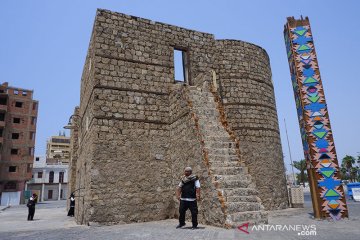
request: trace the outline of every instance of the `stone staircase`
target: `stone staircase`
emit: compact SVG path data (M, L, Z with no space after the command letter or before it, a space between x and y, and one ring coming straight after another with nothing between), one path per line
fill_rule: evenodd
M228 132L222 123L220 116L221 114L217 107L219 103L215 101L216 93L211 93L208 83L205 82L203 87L189 86L188 91L188 99L190 103L192 112L196 120L196 123L202 144L204 157L214 184L218 192L218 197L222 205L222 210L226 217L225 225L228 227L235 227L248 222L252 224L267 223L267 214L264 210L257 192L246 167L241 162L239 149L235 141Z

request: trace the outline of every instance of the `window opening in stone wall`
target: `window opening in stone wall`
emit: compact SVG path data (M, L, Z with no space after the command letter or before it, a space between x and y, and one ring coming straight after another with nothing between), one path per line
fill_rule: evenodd
M38 172L37 176L38 174L37 178L41 179L43 176L43 172Z
M33 102L32 107L33 110L36 110L37 108L37 103L35 102Z
M52 171L50 171L49 176L49 183L53 183L54 181L54 172Z
M14 166L9 166L9 172L16 172L16 168L18 167Z
M0 113L0 121L4 121L5 119L5 113Z
M20 134L18 133L12 133L12 139L19 139Z
M36 159L34 160L39 161L40 159L40 157L36 157Z
M0 128L0 137L3 137L3 128Z
M61 189L60 193L60 197L62 200L63 196L63 189Z
M175 82L187 82L188 76L187 57L187 52L183 50L175 49L174 50L174 74Z
M20 118L13 118L13 123L15 123L19 124L20 122Z
M22 108L23 104L22 102L16 102L15 105L15 107Z
M18 155L18 149L13 149L15 148L11 149L11 155Z

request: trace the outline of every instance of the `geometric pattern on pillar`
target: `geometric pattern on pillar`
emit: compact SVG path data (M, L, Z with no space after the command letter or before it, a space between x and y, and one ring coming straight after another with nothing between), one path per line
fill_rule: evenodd
M284 28L284 34L288 59L290 70L300 128L304 152L308 170L315 170L315 175L309 181L314 181L316 187L311 192L316 194L315 198L319 199L318 208L320 211L319 217L324 218L328 217L337 220L348 217L347 207L344 192L340 180L339 166L334 143L325 96L322 83L309 20L308 18L296 20L292 17L287 19L287 23Z

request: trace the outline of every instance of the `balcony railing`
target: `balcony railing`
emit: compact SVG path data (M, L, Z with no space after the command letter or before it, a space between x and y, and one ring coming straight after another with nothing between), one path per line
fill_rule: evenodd
M28 184L40 184L44 183L47 184L49 183L48 179L40 178L34 178L30 180L29 179ZM56 184L60 183L57 181L55 181L50 184ZM66 185L67 181L63 181L62 184L65 183Z

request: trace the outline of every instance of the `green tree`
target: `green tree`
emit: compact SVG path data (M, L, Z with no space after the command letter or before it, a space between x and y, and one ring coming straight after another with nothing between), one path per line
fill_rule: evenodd
M340 169L341 179L344 180L348 180L349 178L348 174L347 176L347 172L346 168L342 167Z
M352 167L350 170L350 179L352 182L356 182L358 177L357 178L359 169L358 167Z
M357 178L356 177L357 172L354 173L354 170L352 170L353 166L354 163L355 165L355 158L353 156L347 155L342 159L341 168L341 172L343 176L345 175L346 177L347 178L351 180L349 181L353 181ZM344 172L345 174L343 174ZM354 175L355 173L355 177Z
M306 165L306 161L307 160L303 159L299 161L294 161L293 164L294 167L300 171L300 182L302 182L304 187L305 187L305 177Z
M302 183L301 180L301 174L299 173L296 174L296 179L299 184ZM308 182L308 176L306 172L305 171L304 176L303 182Z

